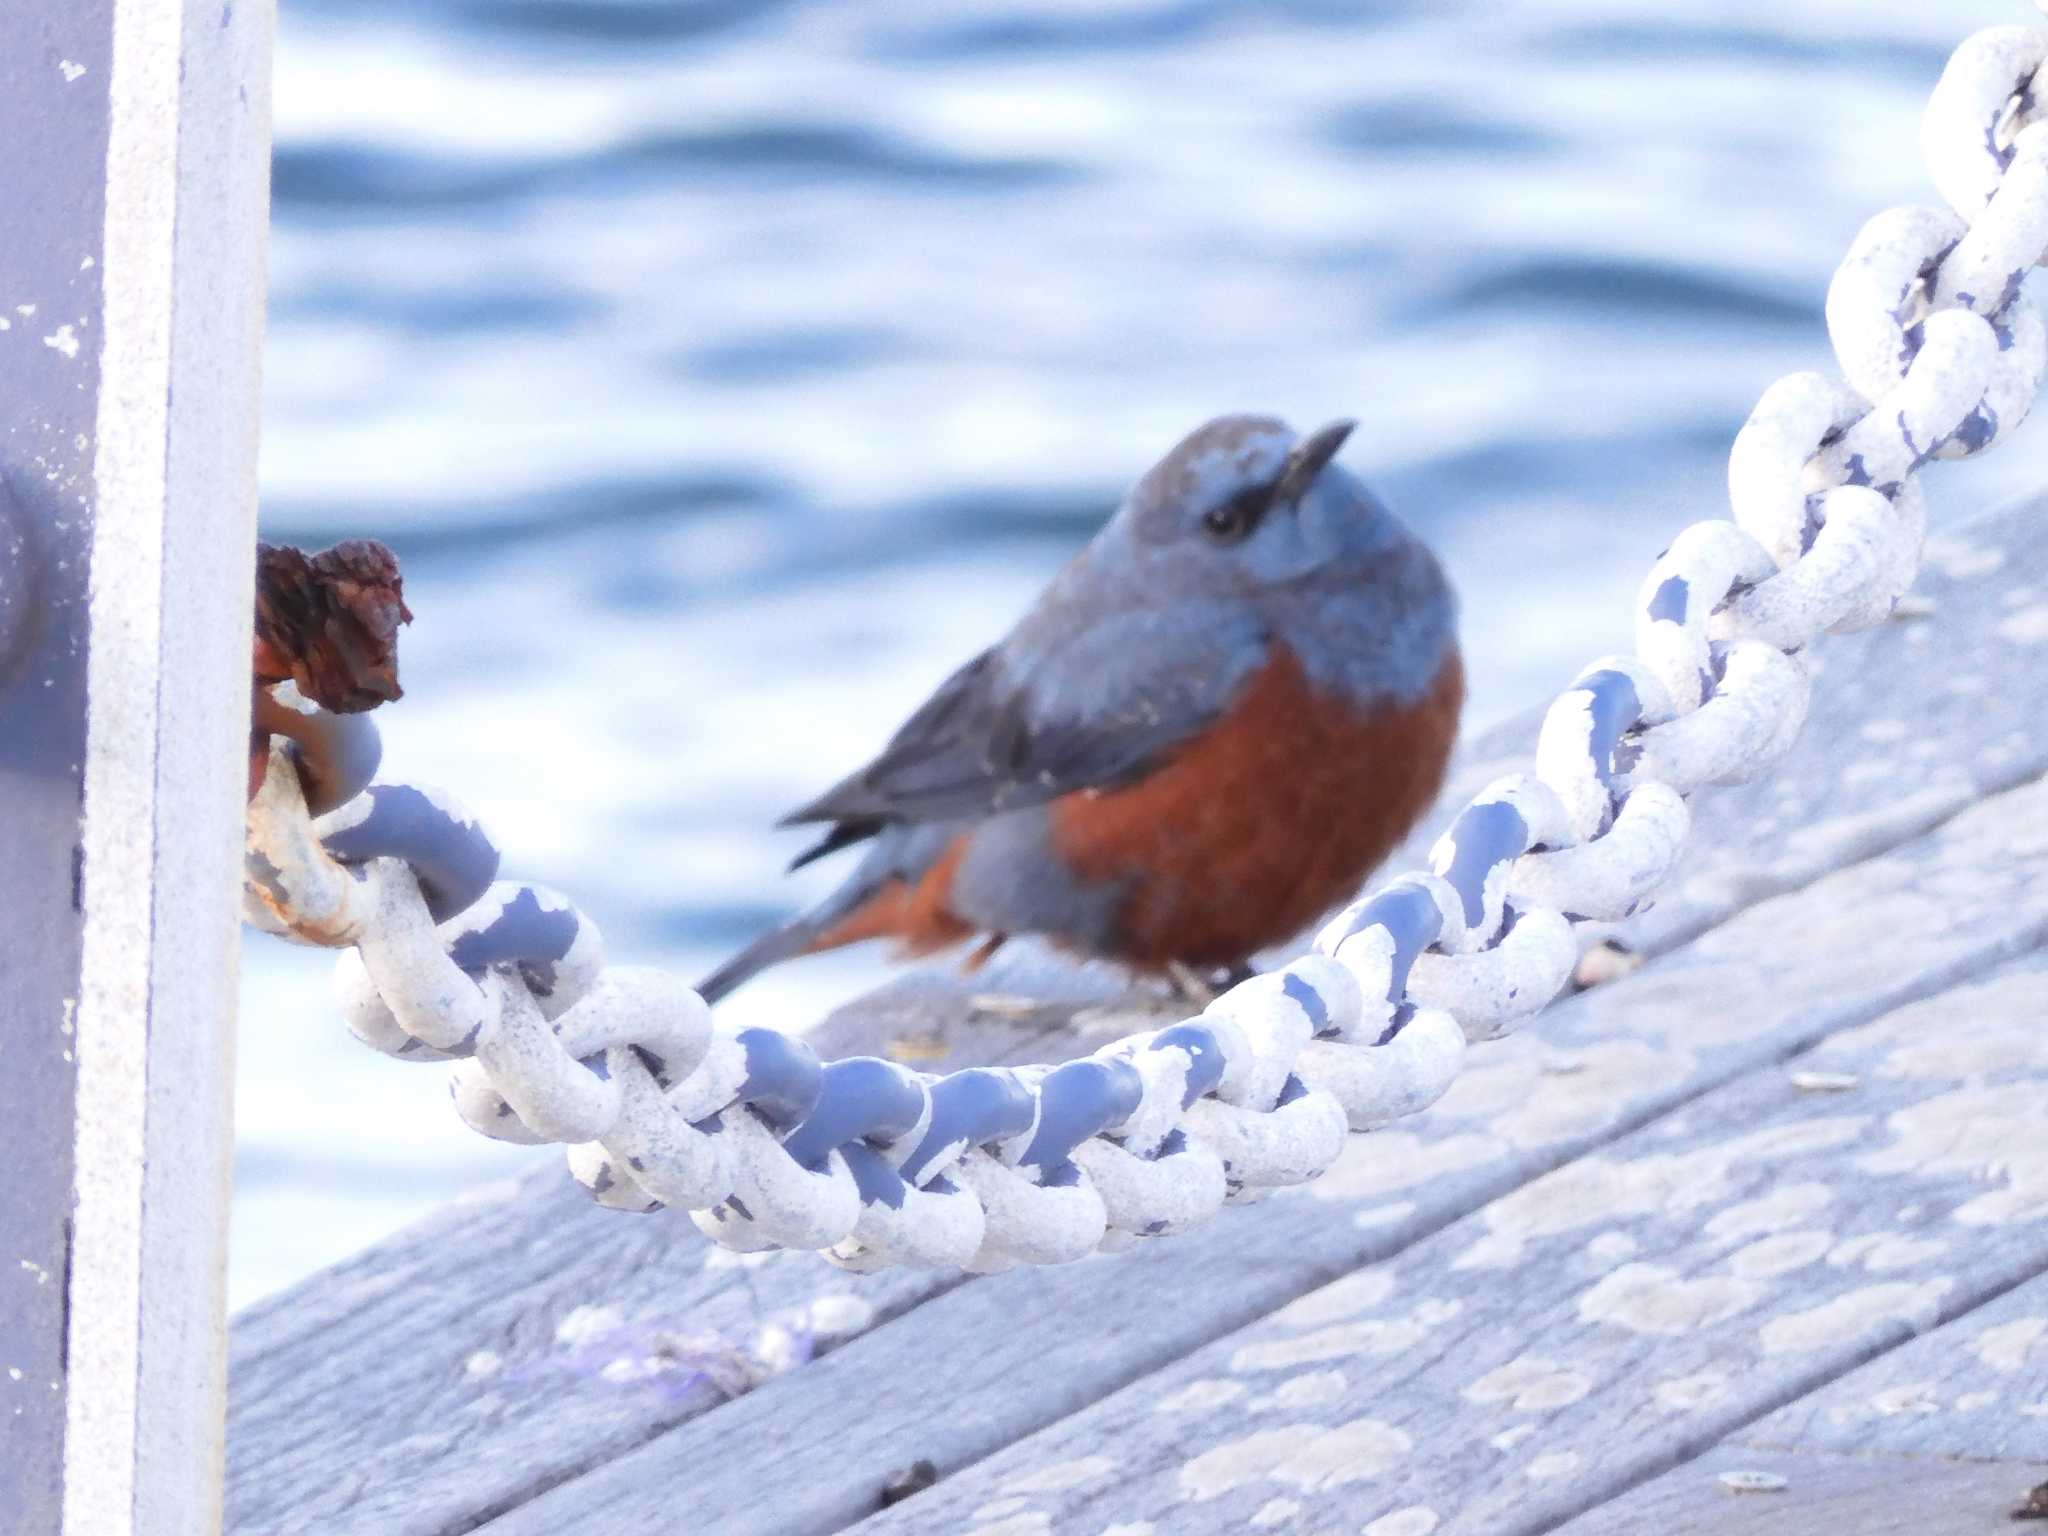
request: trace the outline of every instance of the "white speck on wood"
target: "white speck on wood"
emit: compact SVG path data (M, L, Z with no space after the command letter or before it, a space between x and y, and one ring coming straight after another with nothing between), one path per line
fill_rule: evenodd
M1924 1415L1939 1412L1940 1405L1931 1385L1926 1383L1912 1383L1888 1387L1874 1394L1870 1400L1872 1409L1881 1416L1890 1417L1905 1414Z
M1597 1262L1606 1265L1613 1265L1634 1256L1639 1249L1639 1243L1635 1237L1623 1231L1609 1231L1596 1236L1587 1243L1587 1255Z
M1416 1208L1416 1203L1410 1199L1367 1208L1356 1213L1352 1219L1354 1226L1361 1230L1370 1230L1396 1224L1412 1215Z
M1154 1411L1173 1414L1191 1414L1208 1412L1239 1397L1248 1389L1242 1382L1219 1379L1205 1379L1192 1382L1160 1400Z
M587 1304L575 1307L559 1322L555 1330L555 1337L558 1342L572 1346L582 1346L618 1330L623 1322L617 1308Z
M1768 1279L1792 1272L1818 1261L1828 1253L1833 1240L1831 1234L1825 1231L1808 1229L1774 1234L1757 1240L1728 1256L1730 1272L1745 1279Z
M1733 1470L1720 1474L1719 1481L1728 1491L1739 1493L1782 1492L1788 1486L1786 1477L1773 1473L1749 1470Z
M1525 1471L1530 1480L1541 1481L1552 1481L1571 1476L1579 1470L1583 1463L1583 1458L1576 1452L1563 1451L1547 1453L1536 1458Z
M43 337L43 344L68 359L75 359L80 351L80 343L73 325L68 323L59 326L53 334Z
M1396 1282L1392 1269L1382 1266L1355 1272L1307 1294L1277 1311L1272 1320L1285 1326L1312 1328L1351 1317L1381 1305L1394 1293Z
M1609 1324L1635 1333L1659 1336L1675 1336L1714 1325L1755 1305L1764 1292L1754 1283L1735 1276L1709 1276L1688 1280L1665 1266L1633 1262L1609 1274L1581 1297L1577 1309L1581 1322Z
M1362 1418L1328 1430L1312 1425L1292 1425L1258 1432L1214 1448L1183 1464L1178 1479L1183 1497L1194 1501L1216 1497L1252 1482L1267 1479L1288 1483L1304 1491L1316 1491L1380 1477L1406 1457L1414 1445L1407 1433L1376 1419Z
M1232 1355L1231 1370L1239 1372L1256 1372L1321 1361L1357 1357L1385 1357L1399 1354L1421 1341L1430 1330L1456 1311L1446 1314L1439 1305L1423 1302L1409 1317L1393 1319L1365 1319L1341 1323L1298 1337L1267 1340L1240 1348Z
M991 1524L975 1526L969 1536L1045 1536L1051 1529L1050 1517L1043 1512L1032 1511L1018 1514Z
M1852 1091L1860 1086L1861 1078L1858 1074L1812 1071L1796 1071L1790 1074L1790 1081L1798 1091L1812 1093L1838 1093Z
M1247 1405L1247 1412L1282 1411L1297 1412L1321 1406L1340 1399L1348 1389L1348 1379L1341 1371L1323 1370L1304 1373L1283 1383L1268 1394L1250 1401Z
M1528 1412L1550 1411L1582 1400L1592 1389L1592 1380L1581 1372L1559 1366L1547 1359L1524 1355L1478 1378L1463 1394L1467 1400L1481 1404L1508 1403L1515 1411Z
M1660 1407L1669 1412L1689 1412L1716 1402L1727 1395L1729 1384L1726 1374L1717 1370L1708 1370L1688 1376L1660 1382L1655 1389L1655 1397Z
M1982 1331L1971 1347L1978 1360L1991 1369L2001 1373L2017 1372L2025 1363L2030 1353L2048 1332L2048 1320L2040 1317L2026 1317Z
M1808 1181L1783 1186L1755 1199L1727 1207L1708 1222L1704 1230L1709 1237L1726 1240L1739 1240L1778 1231L1798 1225L1829 1204L1834 1199L1832 1190L1825 1184Z
M1362 1536L1430 1536L1439 1526L1439 1518L1435 1511L1425 1506L1411 1506L1380 1517L1363 1528Z
M872 1303L861 1297L849 1294L830 1294L815 1298L806 1309L807 1322L813 1333L824 1336L850 1335L865 1330L873 1320L875 1309Z
M2048 1138L2034 1133L2040 1111L2039 1084L2023 1082L1995 1086L1957 1089L1892 1113L1886 1121L1895 1143L1858 1161L1870 1173L1922 1175L1957 1174L2002 1180L2006 1187L1972 1198L1954 1212L1954 1219L1970 1227L2031 1220L2048 1213Z
M1004 1484L1004 1492L1011 1493L1057 1492L1079 1487L1106 1476L1117 1465L1111 1457L1098 1455L1053 1464L1037 1469L1021 1477L1011 1479Z
M2033 645L2048 642L2048 604L2040 604L2014 612L1997 626L1998 633L2003 639L2018 644Z
M1895 1319L1919 1328L1933 1320L1941 1297L1953 1283L1944 1276L1921 1282L1889 1282L1858 1288L1811 1309L1779 1315L1763 1325L1759 1335L1766 1354L1809 1352L1852 1340L1877 1323Z

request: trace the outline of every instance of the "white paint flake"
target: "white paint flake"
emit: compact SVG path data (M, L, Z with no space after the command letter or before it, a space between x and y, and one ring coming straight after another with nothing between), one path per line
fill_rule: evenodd
M488 1350L480 1350L472 1353L466 1358L464 1367L466 1375L473 1378L485 1378L496 1375L502 1368L502 1359L496 1352Z
M1890 1417L1909 1414L1924 1415L1940 1412L1940 1403L1930 1383L1909 1383L1886 1388L1872 1395L1870 1405L1879 1416Z
M1730 1272L1744 1279L1767 1279L1783 1275L1817 1262L1829 1252L1833 1240L1831 1234L1822 1230L1794 1230L1761 1238L1730 1255L1728 1261Z
M1193 1382L1160 1400L1155 1410L1162 1413L1189 1414L1207 1412L1233 1400L1248 1390L1245 1383L1219 1379L1204 1379Z
M1689 1281L1665 1266L1633 1262L1609 1274L1580 1298L1577 1311L1582 1322L1609 1324L1635 1333L1658 1336L1676 1336L1717 1324L1755 1305L1763 1294L1761 1286L1737 1276L1707 1276Z
M806 1308L806 1319L809 1327L815 1335L838 1337L856 1333L866 1328L876 1315L874 1305L863 1298L849 1293L832 1293L814 1298Z
M616 1307L592 1305L579 1305L570 1311L558 1324L555 1331L555 1339L564 1345L581 1346L618 1330L622 1324L621 1314Z
M1766 1354L1804 1353L1852 1340L1882 1321L1897 1320L1919 1329L1934 1321L1941 1296L1951 1287L1952 1281L1944 1276L1921 1282L1889 1282L1862 1287L1813 1308L1775 1317L1761 1327L1760 1338Z
M1269 1501L1250 1517L1249 1524L1256 1529L1268 1529L1289 1524L1301 1513L1303 1506L1296 1500L1280 1498Z
M74 326L70 324L59 325L54 333L43 338L43 344L59 353L68 359L75 359L80 351L80 343Z
M1469 1401L1481 1404L1505 1403L1519 1412L1546 1412L1580 1401L1590 1393L1593 1383L1585 1374L1560 1366L1547 1359L1524 1355L1486 1374L1466 1388L1463 1395Z
M1533 1481L1552 1481L1571 1476L1579 1470L1583 1463L1583 1458L1579 1453L1567 1451L1545 1453L1532 1461L1525 1473Z
M1314 1492L1380 1477L1408 1456L1414 1445L1410 1437L1398 1428L1375 1419L1363 1418L1332 1428L1298 1424L1260 1431L1213 1448L1187 1461L1179 1471L1181 1496L1192 1501L1214 1498L1251 1483L1269 1479Z
M1720 1474L1718 1481L1732 1493L1758 1493L1783 1491L1788 1485L1786 1479L1778 1474L1757 1470L1733 1470Z
M1380 1517L1363 1528L1362 1536L1431 1536L1440 1523L1435 1511L1425 1506L1410 1506Z
M67 83L74 83L87 73L87 66L68 59L59 60L58 68L61 75Z
M1105 1476L1117 1465L1111 1457L1097 1455L1048 1465L1004 1483L1004 1493L1059 1492L1082 1486Z
M2048 1334L2048 1320L2041 1317L2025 1317L1986 1330L1979 1334L1971 1347L1978 1360L1991 1369L2001 1373L2016 1372L2025 1364L2030 1353Z
M1661 1409L1669 1413L1690 1412L1718 1401L1727 1395L1729 1382L1724 1372L1709 1370L1689 1376L1662 1381L1656 1386L1654 1395Z

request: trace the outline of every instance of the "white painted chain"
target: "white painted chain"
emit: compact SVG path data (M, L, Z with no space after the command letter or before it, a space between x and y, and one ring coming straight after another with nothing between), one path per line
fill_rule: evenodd
M1952 58L1924 117L1924 153L1947 208L1896 208L1865 225L1831 284L1826 316L1843 379L1794 374L1769 388L1735 442L1728 471L1733 518L1686 528L1654 565L1638 598L1634 655L1597 661L1550 708L1530 771L1497 781L1459 814L1423 872L1398 878L1333 919L1307 955L1234 987L1197 1017L1057 1066L924 1075L874 1057L824 1064L800 1041L769 1030L719 1031L697 994L656 970L604 967L596 927L551 891L495 881L497 852L459 807L409 785L373 785L375 731L304 706L250 808L250 921L308 942L345 947L335 983L349 1027L370 1046L403 1059L454 1061L453 1099L472 1128L502 1140L568 1143L570 1168L602 1204L627 1211L676 1206L730 1249L813 1248L851 1269L1055 1264L1189 1229L1222 1207L1319 1176L1346 1139L1432 1105L1459 1073L1468 1042L1504 1035L1561 993L1579 957L1575 922L1626 917L1654 895L1684 848L1693 792L1760 774L1792 745L1809 705L1804 650L1820 636L1882 622L1914 580L1927 520L1917 470L2001 443L2030 411L2048 366L2048 334L2025 281L2048 249L2048 126L2032 86L2048 55L2048 28L2004 26L1970 38Z

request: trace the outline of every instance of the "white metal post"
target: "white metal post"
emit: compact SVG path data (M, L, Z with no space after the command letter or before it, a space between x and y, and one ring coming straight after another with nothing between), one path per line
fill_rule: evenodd
M0 12L0 127L10 155L1 172L0 486L14 530L0 529L0 694L0 1055L0 1113L18 1192L0 1207L0 1353L0 1525L23 1536L207 1533L219 1528L225 1374L224 1275L242 800L249 711L254 482L268 187L273 0L15 0Z

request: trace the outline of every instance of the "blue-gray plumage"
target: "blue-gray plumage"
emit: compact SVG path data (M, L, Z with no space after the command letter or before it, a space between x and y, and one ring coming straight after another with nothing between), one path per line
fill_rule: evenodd
M1229 415L1200 427L1143 476L1096 538L1062 571L1008 636L952 674L870 763L785 820L830 827L799 864L860 842L869 848L846 882L818 908L763 937L703 984L712 999L780 959L871 937L895 936L915 953L972 937L1041 933L1076 951L1142 967L1238 965L1350 895L1435 796L1452 745L1463 692L1452 592L1432 554L1333 457L1352 428L1341 421L1302 440L1273 418Z

